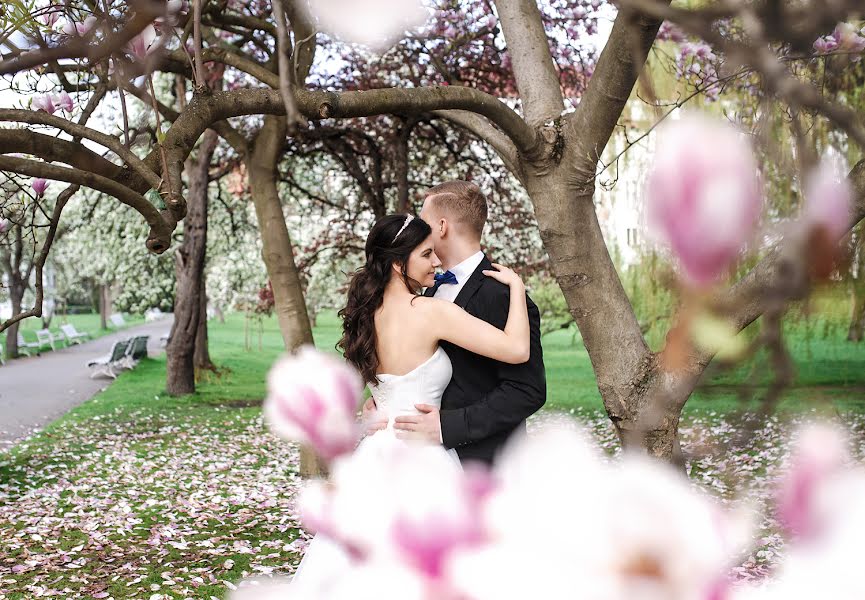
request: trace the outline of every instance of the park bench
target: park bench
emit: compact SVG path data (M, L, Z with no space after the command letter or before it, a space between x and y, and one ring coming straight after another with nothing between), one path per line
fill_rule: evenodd
M134 368L141 359L147 357L147 347L149 336L137 336L130 339L126 352L123 358L120 362L120 366L124 368L130 369Z
M41 329L36 332L37 339L38 349L48 347L52 350L56 350L55 343L55 339L53 334L47 329Z
M111 315L110 315L109 319L112 326L118 329L125 327L126 323L122 315L123 314L116 313Z
M27 342L24 338L20 331L17 335L18 347L19 352L24 352L27 356L31 356L34 354L38 354L38 352L41 347L38 342Z
M124 359L129 348L131 340L126 339L117 341L113 344L109 353L103 356L91 360L87 362L87 367L93 369L89 377L94 378L98 375L106 375L114 379L118 376L114 368L122 368Z
M146 311L144 315L145 317L145 321L148 322L156 321L165 317L165 313L163 313L161 309L157 308L151 308Z
M67 345L72 344L80 344L91 337L90 333L84 332L78 332L73 324L60 325L60 328Z

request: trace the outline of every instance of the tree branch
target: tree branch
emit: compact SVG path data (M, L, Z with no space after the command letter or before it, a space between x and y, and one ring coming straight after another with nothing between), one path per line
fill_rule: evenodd
M32 316L41 317L44 297L43 274L43 269L58 229L61 213L70 199L79 189L79 185L71 185L58 194L50 221L49 229L45 239L42 244L39 255L35 263L35 298L33 308L15 315L0 324L0 333L15 323Z
M510 172L520 181L524 181L524 174L517 149L511 140L484 118L472 112L459 110L444 110L432 112L435 116L449 121L467 130L479 138L489 143L496 152Z
M52 48L42 48L24 53L14 58L0 61L0 75L12 74L59 60L85 58L92 64L98 62L124 46L153 22L154 18L163 13L153 10L156 3L149 1L133 2L134 15L119 32L107 35L103 41L96 43L96 28L81 37L75 37L65 44Z
M403 89L391 88L363 91L352 91L339 93L301 90L296 90L296 100L300 112L310 119L363 117L380 114L420 114L436 110L457 109L472 111L487 117L504 131L514 142L520 152L530 153L539 145L537 133L522 120L514 111L492 96L471 88L450 86ZM281 94L277 91L266 89L242 89L228 92L219 92L209 95L195 95L189 107L175 122L166 134L164 145L171 161L181 164L203 132L214 123L237 116L257 114L284 115L285 107ZM158 155L154 151L143 161L153 170L159 172Z
M602 52L595 69L575 113L569 117L567 126L570 134L578 141L574 158L578 171L578 184L591 183L591 189L583 192L590 196L594 190L594 180L596 167L644 66L662 20L620 10L616 18L609 38Z
M496 0L495 3L510 57L526 120L529 124L536 126L560 116L564 107L559 81L549 48L549 43L536 0Z
M151 189L158 189L160 185L160 178L151 170L135 155L120 143L116 138L90 128L44 112L38 111L15 109L0 109L0 122L14 122L46 125L58 129L76 137L91 140L111 150L149 184Z
M113 180L94 173L16 157L1 155L0 160L0 170L12 171L26 176L39 177L81 185L106 193L133 208L143 216L151 228L146 245L152 252L161 253L169 247L173 230L176 222L167 210L161 213L145 198L124 185Z

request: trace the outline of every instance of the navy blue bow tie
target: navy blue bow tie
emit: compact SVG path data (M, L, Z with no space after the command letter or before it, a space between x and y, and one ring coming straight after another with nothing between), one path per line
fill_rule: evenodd
M432 293L434 296L440 286L446 284L457 284L458 282L457 277L449 270L442 274L435 274L434 276L435 282Z

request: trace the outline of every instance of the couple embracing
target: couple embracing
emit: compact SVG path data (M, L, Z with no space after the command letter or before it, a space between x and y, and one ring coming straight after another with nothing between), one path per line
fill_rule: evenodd
M346 307L339 313L343 320L343 336L339 343L347 360L359 371L372 394L363 409L368 436L363 445L394 438L420 440L441 446L462 464L477 461L490 464L511 435L525 431L525 420L545 403L546 391L538 308L527 296L523 282L510 268L491 263L481 250L480 242L488 211L485 197L476 185L463 181L450 181L427 190L420 218L404 215L389 215L376 222L367 239L365 249L366 262L351 279ZM307 583L332 576L350 559L335 545L320 535L313 540L294 578Z

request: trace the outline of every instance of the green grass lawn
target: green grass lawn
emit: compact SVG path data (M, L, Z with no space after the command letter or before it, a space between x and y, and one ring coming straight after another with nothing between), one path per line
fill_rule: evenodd
M230 314L224 324L211 320L209 334L213 359L225 372L219 376L207 375L194 396L182 399L166 399L164 392L164 356L146 361L133 372L128 372L100 396L97 403L120 407L129 405L130 397L147 396L147 407L182 407L201 403L215 405L224 402L261 400L265 392L265 379L268 368L284 349L275 318L262 320L260 337L259 326L254 320L249 325L250 350L244 349L246 323L243 314ZM798 372L793 384L785 393L781 408L804 408L812 399L816 402L833 401L842 410L865 410L865 343L849 343L838 333L824 338L819 327L812 327L812 332L796 325L787 332L787 342ZM575 343L571 332L561 330L549 334L543 338L548 387L547 407L557 409L603 410L587 352L578 337ZM738 406L738 386L746 380L753 384L752 394L759 397L764 392L770 376L766 355L758 354L754 359L729 371L720 372L707 380L687 404L688 410L724 412ZM340 322L334 313L322 313L313 334L318 348L335 352L335 345L341 334ZM90 411L86 404L75 411Z

